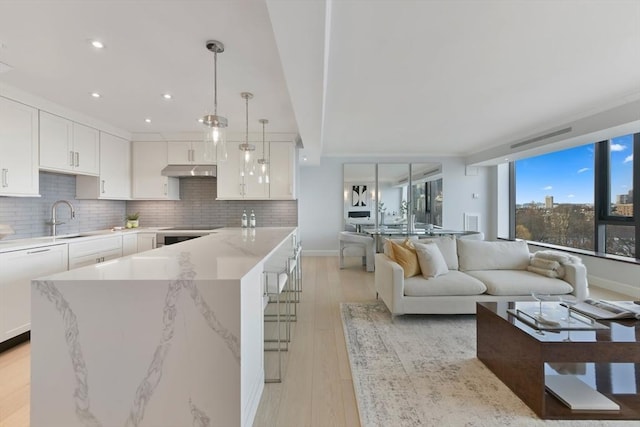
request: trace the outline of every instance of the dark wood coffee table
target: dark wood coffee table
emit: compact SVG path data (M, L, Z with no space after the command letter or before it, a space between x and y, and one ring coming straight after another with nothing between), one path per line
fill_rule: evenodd
M506 312L508 308L514 309L518 303L509 302L489 303L477 303L477 357L504 383L541 418L552 419L640 419L640 321L605 322L611 329L584 331L539 332ZM572 410L545 389L545 372L562 369L591 375L595 379L596 390L619 405L621 409L612 411Z

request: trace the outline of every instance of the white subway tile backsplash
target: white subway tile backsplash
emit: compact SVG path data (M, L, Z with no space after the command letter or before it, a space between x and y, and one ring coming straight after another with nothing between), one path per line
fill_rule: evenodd
M5 239L29 238L50 235L50 226L45 223L50 219L51 207L55 201L63 199L68 200L74 205L77 217L73 220L69 220L69 209L61 204L57 211L58 219L67 222L57 227L59 234L68 234L125 225L125 217L127 213L140 212L140 226L205 226L209 225L240 226L240 218L244 208L248 213L255 210L257 226L297 226L298 206L296 201L216 201L216 180L209 178L181 178L180 183L181 201L137 201L75 200L75 176L69 175L40 172L40 198L22 198L0 197L0 224L9 224L14 228L15 234Z

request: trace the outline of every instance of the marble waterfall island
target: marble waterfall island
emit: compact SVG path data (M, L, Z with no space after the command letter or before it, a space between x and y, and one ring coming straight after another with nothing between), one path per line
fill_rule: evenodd
M106 426L251 426L264 386L263 351L262 275L265 262L291 250L296 228L258 228L254 230L220 229L214 234L107 262L38 279L32 282L31 387L31 425L35 427Z

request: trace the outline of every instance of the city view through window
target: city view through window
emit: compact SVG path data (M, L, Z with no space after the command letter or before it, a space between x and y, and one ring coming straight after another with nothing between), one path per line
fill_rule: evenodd
M594 174L595 144L585 145L520 160L515 162L515 192L516 198L515 221L517 238L575 248L595 251L595 228L596 214L594 206L595 193ZM626 135L609 140L609 198L607 215L614 217L633 217L633 135ZM635 258L635 229L633 225L629 226L615 224L605 226L606 253Z

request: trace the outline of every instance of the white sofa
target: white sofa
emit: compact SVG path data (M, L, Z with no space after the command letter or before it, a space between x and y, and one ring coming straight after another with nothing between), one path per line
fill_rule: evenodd
M578 301L588 297L588 287L585 267L577 257L567 256L569 262L563 264L563 279L548 277L527 270L533 254L529 253L528 245L523 241L486 241L466 240L444 237L429 240L436 244L447 265L448 272L428 279L420 275L404 279L404 269L390 258L389 242L385 244L385 253L375 254L375 285L377 294L384 302L393 315L411 314L472 314L476 312L476 302L491 301L532 301L531 292L536 291L542 293L554 295L572 294Z

